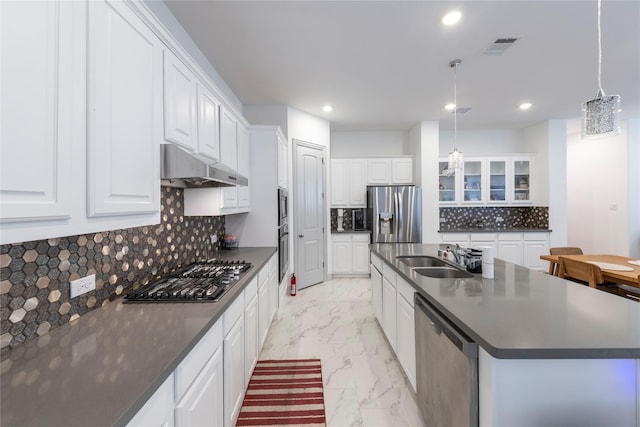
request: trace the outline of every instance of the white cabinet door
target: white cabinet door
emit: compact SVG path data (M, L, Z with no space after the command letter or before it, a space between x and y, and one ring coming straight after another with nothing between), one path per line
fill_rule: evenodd
M159 145L161 137L161 85L162 81L161 42L125 3L105 1L88 2L89 12L89 54L88 85L89 93L88 154L88 211L90 217L105 215L158 212L160 195L159 174Z
M369 234L353 234L351 239L352 253L352 261L351 272L354 274L369 274L369 266L370 262L369 257L370 252L369 247Z
M331 207L346 207L349 203L349 190L350 192L349 184L348 159L331 159Z
M267 279L265 282L261 284L258 290L258 317L259 347L262 348L266 339L269 328L271 322L269 318L270 310L270 296L268 292L269 288Z
M224 338L223 349L224 347L224 427L233 427L241 407L244 394L244 356L243 352L244 342L244 324L242 316L232 327Z
M382 298L383 306L383 321L382 326L386 336L394 351L397 352L397 328L396 309L397 305L396 300L396 289L387 278L383 276L383 288L382 290L383 294Z
M226 108L221 107L220 150L220 162L233 170L237 170L238 165L237 156L237 123L235 117ZM238 207L238 191L237 187L226 187L222 189L221 209Z
M288 189L288 145L286 140L279 135L278 136L278 164L277 166L278 186L284 189Z
M127 424L128 427L170 427L174 426L174 376L172 373L149 399L133 418Z
M192 151L196 151L198 147L197 120L197 79L188 67L183 63L169 50L165 48L164 55L164 137L167 141L180 145Z
M498 253L497 257L505 261L521 265L523 264L523 243L520 236L520 240L498 240Z
M380 271L371 263L371 273L372 295L372 301L373 311L381 327L383 323L383 319L382 312L383 314L382 293L382 275Z
M391 163L391 159L367 159L367 180L368 184L373 185L383 185L390 184L392 178Z
M198 152L202 155L212 160L217 161L220 157L219 130L220 127L219 114L220 103L210 90L208 90L203 84L198 84L198 122L197 126L198 132L197 136L198 146Z
M244 316L245 328L244 332L245 340L245 360L244 364L245 384L245 389L248 384L252 372L257 362L259 352L258 341L258 295L254 294L250 301L245 307Z
M177 404L175 410L175 427L181 427L202 426L207 425L218 426L222 426L224 422L223 401L224 392L223 377L223 351L220 346L208 361L191 386Z
M81 99L84 98L84 83L74 71L74 63L83 64L85 58L73 49L72 2L47 1L43 2L0 2L0 38L2 45L0 66L2 106L0 110L0 222L69 218L72 213L71 199L73 195L72 176L74 162L85 162L81 153L76 159L71 140L74 126L73 107L73 94L82 89Z
M362 159L350 159L348 162L348 205L351 207L366 207L367 200L366 199L366 189L367 181L366 160ZM345 185L346 183L341 184Z
M520 157L511 159L511 179L508 188L510 188L510 198L511 203L519 205L526 204L532 204L534 199L534 159L531 157Z
M274 319L277 312L278 306L278 274L277 269L272 269L269 276L268 287L268 292L270 300L269 307L269 326Z
M524 233L523 252L523 264L525 267L537 270L546 271L548 267L548 263L540 259L540 255L549 255L549 244L548 235L537 233Z
M391 160L392 172L392 184L413 184L413 158L398 158Z
M249 180L249 185L237 187L238 197L238 207L245 208L250 207L250 187L251 181L250 176L251 164L250 141L248 130L246 127L238 123L237 129L238 135L237 134L238 154L238 172Z
M415 346L415 332L414 307L401 296L397 296L397 356L412 386L414 391L416 391L416 369Z
M350 274L351 272L352 261L351 256L352 253L351 248L351 239L349 235L332 235L332 274Z

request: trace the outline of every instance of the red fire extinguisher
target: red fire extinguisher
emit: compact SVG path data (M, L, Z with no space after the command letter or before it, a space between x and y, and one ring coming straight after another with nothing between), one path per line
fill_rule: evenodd
M296 279L295 274L292 274L291 278L290 289L290 295L292 296L296 296L297 292Z

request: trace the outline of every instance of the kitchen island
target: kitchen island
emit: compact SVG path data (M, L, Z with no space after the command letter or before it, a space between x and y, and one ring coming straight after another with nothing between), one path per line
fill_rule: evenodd
M3 356L1 364L0 422L1 426L99 426L126 425L173 373L185 358L236 300L242 297L244 290L273 257L276 252L276 248L246 248L219 252L215 258L223 260L245 260L253 265L217 303L126 303L120 298L40 337L16 348Z
M624 426L640 426L640 305L632 301L507 262L495 259L495 279L484 279L479 275L461 279L438 279L421 276L396 258L402 255L421 255L436 256L440 245L370 245L372 256L377 256L401 278L409 284L450 322L479 345L478 360L479 416L480 426L578 425L585 426L617 425Z

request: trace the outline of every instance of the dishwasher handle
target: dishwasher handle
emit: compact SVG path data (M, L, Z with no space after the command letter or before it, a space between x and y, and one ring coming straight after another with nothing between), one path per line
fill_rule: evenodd
M423 312L429 319L431 323L431 327L438 335L443 334L460 350L469 358L474 359L478 357L478 348L477 344L454 325L443 317L438 311L421 296L415 292L414 297L415 306Z

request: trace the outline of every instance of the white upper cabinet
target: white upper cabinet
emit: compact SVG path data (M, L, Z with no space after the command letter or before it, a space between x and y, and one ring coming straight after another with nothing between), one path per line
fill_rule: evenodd
M158 212L160 195L159 174L159 147L162 125L162 49L160 40L134 13L127 5L121 2L96 1L88 3L89 10L88 113L88 205L89 216Z
M534 156L522 156L520 157L509 157L465 158L462 171L456 171L455 175L449 176L441 173L447 166L447 159L440 159L439 166L439 199L441 205L532 205L534 198Z
M234 115L229 110L222 106L220 109L220 162L233 170L237 170L238 163L237 154L237 121Z
M331 159L331 207L366 207L366 167L367 161L364 159Z
M238 136L237 134L238 154L238 172L249 180L249 185L245 186L237 186L238 198L238 208L246 208L250 207L250 192L251 176L250 178L251 166L250 139L247 127L239 123L237 127Z
M392 173L392 178L391 182L394 184L413 184L413 158L395 158L391 159Z
M392 183L392 172L391 163L390 159L367 159L367 183L371 185L384 185Z
M220 103L213 93L202 84L198 84L198 121L197 125L198 131L198 152L211 160L216 161L220 158L220 141L219 136L220 122L219 117Z
M0 222L69 218L72 213L71 200L73 189L71 184L73 163L85 160L73 150L71 140L74 126L73 107L74 79L79 76L75 71L85 58L81 55L74 56L73 37L72 6L69 2L0 2L0 37L2 44L0 67L0 88L2 107L0 111Z
M197 99L197 79L190 69L175 56L170 50L166 49L164 53L164 128L166 140L177 144L192 151L196 151L198 147L198 136L196 103Z

